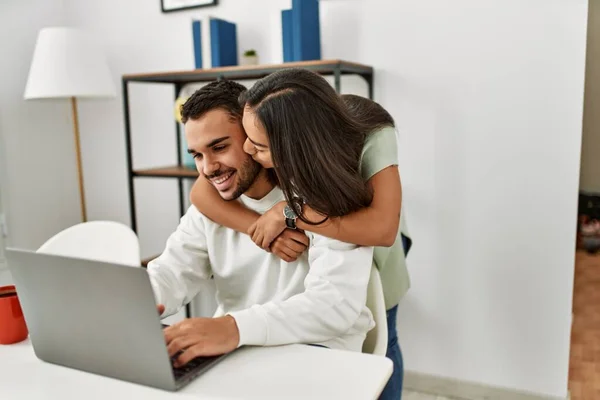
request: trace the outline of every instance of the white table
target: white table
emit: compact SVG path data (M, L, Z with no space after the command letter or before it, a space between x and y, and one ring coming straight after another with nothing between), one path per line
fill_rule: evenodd
M390 359L378 356L299 345L265 348L242 348L233 353L179 392L169 392L92 374L44 362L35 357L31 343L27 340L17 344L0 346L0 398L15 400L58 399L62 400L129 399L159 400L168 399L201 399L208 400L241 399L322 399L361 400L377 398L390 377L393 368Z

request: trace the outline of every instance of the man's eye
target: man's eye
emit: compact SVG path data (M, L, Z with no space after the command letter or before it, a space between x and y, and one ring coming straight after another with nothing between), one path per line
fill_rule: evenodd
M193 158L196 159L200 159L202 158L202 154L200 153L195 153L194 155L193 153Z
M222 146L217 146L213 147L213 150L217 152L220 151L224 150L227 147L224 145L220 145Z

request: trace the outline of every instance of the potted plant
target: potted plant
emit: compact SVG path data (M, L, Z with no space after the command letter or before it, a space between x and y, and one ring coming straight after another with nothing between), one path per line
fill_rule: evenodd
M258 56L256 50L252 49L249 49L244 52L242 57L241 60L241 65L258 65Z

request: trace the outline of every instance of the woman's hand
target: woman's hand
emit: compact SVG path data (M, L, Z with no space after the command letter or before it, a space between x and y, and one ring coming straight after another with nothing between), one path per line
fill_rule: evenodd
M283 201L278 203L260 217L256 222L252 224L248 231L248 234L256 245L268 251L271 244L284 230L286 228L285 219L283 214L283 210L287 202Z
M272 243L270 248L271 252L282 260L290 263L296 261L299 256L307 249L310 243L309 239L302 231L289 229L285 229Z

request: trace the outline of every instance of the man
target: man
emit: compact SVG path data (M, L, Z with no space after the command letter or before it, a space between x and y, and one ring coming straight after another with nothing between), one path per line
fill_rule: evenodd
M366 294L373 256L372 247L361 247L309 233L310 243L308 251L301 254L295 262L288 263L256 246L249 236L214 223L191 206L181 220L177 230L169 237L163 254L148 265L148 270L160 311L166 316L176 312L197 294L201 280L213 277L217 288L217 311L214 318L189 318L164 330L170 356L181 353L175 363L178 367L197 357L225 354L243 345L269 346L296 343L316 344L332 348L360 351L366 334L374 325L372 316L366 305ZM242 202L247 208L263 213L285 198L266 173L242 148L246 136L241 124L242 110L237 100L244 87L232 81L218 81L205 86L192 95L181 110L189 152L194 156L199 173L211 182L223 199ZM286 231L284 235L301 234Z

